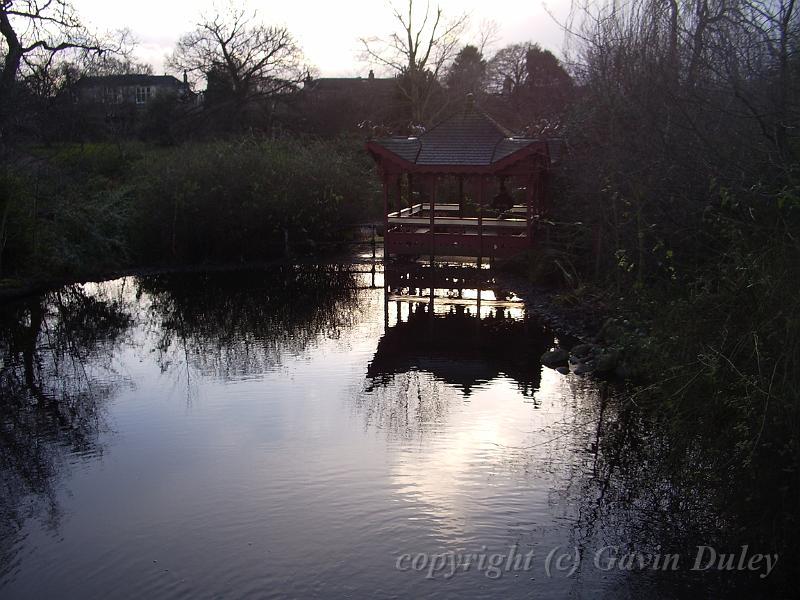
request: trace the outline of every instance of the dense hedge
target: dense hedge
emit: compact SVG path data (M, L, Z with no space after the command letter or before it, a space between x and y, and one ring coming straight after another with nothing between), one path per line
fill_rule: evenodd
M129 266L263 260L284 253L286 238L294 250L317 247L321 243L344 239L348 225L373 219L377 189L372 166L358 140L315 141L311 140L278 141L246 138L163 148L136 144L102 144L29 149L29 154L0 173L3 223L2 277L70 276Z

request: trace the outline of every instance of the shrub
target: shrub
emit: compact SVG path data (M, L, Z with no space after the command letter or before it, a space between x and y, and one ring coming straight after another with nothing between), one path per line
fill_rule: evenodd
M190 145L149 153L137 170L134 183L136 200L132 244L145 262L249 261L272 257L283 252L285 234L293 246L336 240L346 226L370 218L374 203L370 186L371 168L361 148L345 142L262 141L246 139L241 140Z

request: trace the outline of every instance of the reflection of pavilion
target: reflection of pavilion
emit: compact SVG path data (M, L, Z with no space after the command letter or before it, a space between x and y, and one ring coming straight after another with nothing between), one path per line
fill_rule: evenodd
M466 396L477 386L502 376L513 378L525 395L531 396L539 388L541 369L539 358L553 343L553 336L540 326L526 318L523 303L501 300L495 291L478 288L421 288L418 280L408 273L391 275L387 274L385 313L385 330L367 372L370 388L386 385L397 375L411 371L429 372L437 379L460 389ZM443 276L429 270L425 275L431 283ZM464 274L456 277L455 285L467 278ZM478 275L472 273L473 283Z

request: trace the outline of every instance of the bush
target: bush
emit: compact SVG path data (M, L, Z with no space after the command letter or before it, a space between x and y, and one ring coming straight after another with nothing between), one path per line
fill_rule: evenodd
M134 178L135 202L132 244L144 262L215 262L235 260L248 261L273 257L283 252L285 233L292 245L315 244L338 239L347 225L369 219L375 204L370 183L372 168L361 148L345 142L262 141L245 139L233 141L191 145L151 153L139 164Z
M8 265L16 265L25 264L30 261L34 243L35 230L32 209L32 186L30 180L5 168L0 173L0 275L4 276L9 272L13 272L13 268L9 269Z
M30 160L0 172L0 214L3 218L0 275L24 277L79 277L125 267L208 262L258 261L283 255L285 234L293 249L318 249L321 243L343 241L348 226L376 218L379 192L371 163L359 143L350 140L322 141L303 140L269 141L249 138L161 148L135 144L116 145L108 144L71 145L30 149Z
M798 89L789 75L798 69L797 55L771 53L761 39L796 40L799 22L795 17L782 23L762 17L759 5L721 4L716 20L696 18L695 5L636 0L623 6L602 3L585 21L574 67L581 92L563 128L571 153L562 163L564 187L551 215L559 224L580 218L572 259L583 283L591 281L613 309L603 334L607 342L622 347L640 376L630 397L669 432L671 458L708 478L702 487L714 491L717 511L741 529L727 531L741 543L782 549L781 560L794 561L800 499L800 320L800 301L795 290L800 273L800 218L798 214Z

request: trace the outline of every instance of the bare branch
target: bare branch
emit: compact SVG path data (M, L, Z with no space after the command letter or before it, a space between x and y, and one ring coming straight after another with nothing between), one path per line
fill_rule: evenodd
M223 75L236 95L242 100L257 95L270 95L286 89L302 81L308 71L303 62L302 53L288 30L282 27L268 26L258 22L256 14L247 15L242 11L232 10L226 16L219 13L203 18L195 30L182 36L168 62L171 68L194 74L195 78L206 78L213 72Z
M362 59L378 64L394 72L399 78L400 90L410 104L412 121L422 123L430 117L429 106L440 85L438 80L449 62L454 57L459 44L459 39L468 21L467 15L462 15L451 21L446 22L441 8L432 9L429 1L425 1L424 10L417 13L414 0L407 0L402 11L398 4L392 5L392 13L399 29L385 38L361 38L363 49Z

